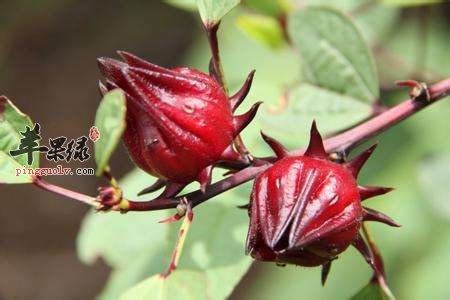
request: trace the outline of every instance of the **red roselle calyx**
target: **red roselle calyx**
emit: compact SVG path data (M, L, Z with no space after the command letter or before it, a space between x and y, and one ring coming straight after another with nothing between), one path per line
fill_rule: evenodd
M228 98L223 89L212 77L195 69L185 68L167 69L150 63L126 52L118 52L124 62L108 58L98 58L100 70L106 78L106 84L100 84L100 89L103 93L115 88L120 88L126 93L127 103L126 128L123 139L131 157L140 168L160 179L155 184L141 192L141 194L154 191L165 186L165 192L160 196L169 197L175 196L184 186L193 181L199 181L203 191L210 182L213 164L224 161L233 162L245 160L234 150L232 143L235 137L245 128L255 115L260 103L256 103L246 114L233 116L233 112L245 97L250 89L253 76L253 71L242 88L235 96Z
M322 281L325 282L332 261L350 245L355 246L364 256L376 273L380 272L374 264L372 254L358 232L363 221L378 221L393 226L400 226L382 213L361 206L361 200L390 192L391 188L357 186L356 178L361 168L371 154L375 147L370 148L349 162L339 164L331 161L324 149L322 139L313 122L309 146L303 156L290 156L282 145L270 137L263 135L265 140L275 152L279 160L259 176L254 182L249 209L250 221L246 250L255 260L272 261L283 264L292 264L309 267L323 265Z

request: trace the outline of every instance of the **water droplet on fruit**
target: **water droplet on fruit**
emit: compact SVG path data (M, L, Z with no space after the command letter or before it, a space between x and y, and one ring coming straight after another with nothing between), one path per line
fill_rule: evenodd
M146 146L149 148L153 147L160 141L156 138L152 138L154 139L151 139L147 141L146 142Z
M186 113L191 114L195 111L195 107L191 104L184 104L184 107L183 108Z

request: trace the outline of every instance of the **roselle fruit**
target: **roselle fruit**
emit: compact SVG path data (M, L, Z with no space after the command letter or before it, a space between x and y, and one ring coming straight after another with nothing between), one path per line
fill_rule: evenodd
M245 250L256 260L276 262L280 264L291 264L308 267L323 266L322 282L325 282L332 261L351 245L355 246L364 256L375 271L379 271L373 262L372 254L358 232L363 221L378 221L393 226L400 226L382 213L362 206L360 201L389 192L391 188L375 187L365 187L357 185L356 178L361 168L374 150L373 146L349 162L339 164L331 161L324 148L321 136L313 122L309 146L302 156L291 156L279 142L263 134L264 139L275 152L279 160L257 177L254 183L249 206L250 223Z
M100 83L100 90L104 93L115 88L120 88L125 92L127 101L126 126L123 139L133 161L143 170L160 179L155 184L141 192L140 194L154 191L165 186L164 197L171 197L177 194L184 186L193 181L199 181L203 191L210 182L212 166L220 162L241 161L245 159L235 151L232 145L234 139L249 123L255 115L260 103L256 103L247 113L233 117L233 112L246 96L250 88L253 76L253 71L239 92L229 99L223 89L211 76L191 68L181 68L167 69L150 63L129 53L118 52L123 61L107 58L98 59L99 67L106 80L105 84Z

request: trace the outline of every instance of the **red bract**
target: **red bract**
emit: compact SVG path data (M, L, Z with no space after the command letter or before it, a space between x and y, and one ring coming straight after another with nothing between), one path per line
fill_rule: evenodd
M371 154L375 147L370 148L349 162L340 164L331 161L325 151L321 137L313 123L309 145L303 156L290 156L285 148L275 140L264 135L262 136L275 152L279 160L256 179L252 191L249 211L250 217L250 225L247 241L247 251L254 258L258 260L292 264L309 267L323 265L323 283L326 278L332 261L350 245L354 245L375 269L370 252L358 232L363 221L378 221L393 226L400 226L388 217L376 211L361 206L361 201L371 197L389 192L389 188L357 186L356 178L361 168Z
M253 76L252 72L241 90L234 96L229 99L224 92L222 87L210 76L197 70L186 68L167 69L150 63L126 52L119 52L124 62L104 57L98 60L100 69L107 80L105 85L101 84L102 93L115 88L120 88L126 93L127 103L126 128L124 135L124 142L134 162L142 169L160 179L152 186L140 193L152 192L166 185L163 196L168 197L174 196L187 184L195 180L200 182L203 190L210 183L212 166L220 161L237 161L242 159L232 146L233 139L253 119L260 103L255 104L245 115L233 116L232 113L248 93Z

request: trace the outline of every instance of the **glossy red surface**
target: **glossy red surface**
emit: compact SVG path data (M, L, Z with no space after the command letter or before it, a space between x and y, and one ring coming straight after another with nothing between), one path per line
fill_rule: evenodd
M208 75L196 70L186 68L166 69L152 64L130 54L121 52L124 62L108 58L99 59L99 65L102 72L108 80L106 86L108 90L118 87L126 92L127 102L126 128L123 139L131 157L140 168L157 177L167 179L172 182L187 183L199 179L201 171L218 161L226 148L230 146L234 137L237 133L233 118L229 100L217 82Z
M274 261L305 266L317 266L333 259L352 243L360 227L363 216L358 187L352 174L345 166L331 162L326 159L306 156L286 157L280 160L258 177L254 184L251 199L251 220L248 239L247 250L257 260Z

